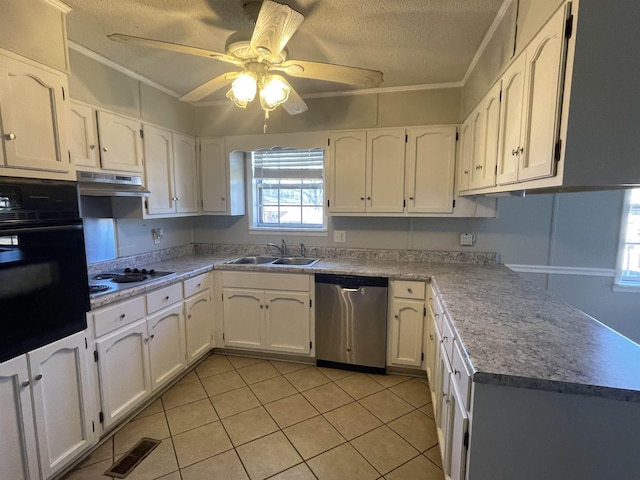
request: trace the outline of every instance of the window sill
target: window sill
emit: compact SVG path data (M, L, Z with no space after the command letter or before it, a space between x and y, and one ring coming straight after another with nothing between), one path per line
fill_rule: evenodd
M619 284L621 283L614 283L612 289L613 292L618 292L625 293L623 292L632 293L640 293L640 283L635 284L631 283Z
M271 228L253 227L249 227L248 233L251 235L261 235L294 234L297 236L328 236L328 229L316 229L312 230L308 229L292 228Z

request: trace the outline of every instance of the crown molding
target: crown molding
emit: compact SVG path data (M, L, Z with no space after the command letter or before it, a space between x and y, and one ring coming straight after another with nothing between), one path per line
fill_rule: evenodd
M70 6L63 2L59 0L43 0L44 2L49 4L53 6L58 9L65 14L71 13L72 9Z

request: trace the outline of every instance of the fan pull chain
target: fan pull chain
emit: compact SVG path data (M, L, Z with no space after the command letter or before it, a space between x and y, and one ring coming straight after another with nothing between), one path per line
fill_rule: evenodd
M265 110L265 118L263 130L263 133L267 134L267 121L269 118L269 111L267 110Z

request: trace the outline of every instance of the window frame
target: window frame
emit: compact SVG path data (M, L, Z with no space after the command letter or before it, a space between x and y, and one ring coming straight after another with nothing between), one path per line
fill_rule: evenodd
M254 175L253 152L260 150L270 150L281 147L263 148L246 152L246 181L249 188L247 188L247 198L249 219L248 224L249 234L264 234L285 233L289 232L304 236L328 236L328 217L326 205L327 185L326 186L327 160L327 152L325 148L321 147L282 147L284 150L290 148L300 150L307 150L318 149L322 150L323 156L321 181L323 194L322 204L316 205L322 207L322 222L321 226L305 227L295 224L290 227L279 225L259 225L260 211L259 213L260 205L258 199L258 189ZM281 205L279 201L277 205Z
M637 192L636 195L640 195L640 189L629 189L624 192L623 205L620 224L618 248L617 255L613 291L618 292L640 292L640 278L636 281L623 280L623 271L625 270L623 264L625 260L625 250L629 242L626 241L627 237L627 230L629 226L629 218L631 210L631 198L634 190Z

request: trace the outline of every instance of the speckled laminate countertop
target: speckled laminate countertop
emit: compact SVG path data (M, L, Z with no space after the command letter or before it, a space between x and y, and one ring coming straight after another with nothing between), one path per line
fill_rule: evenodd
M311 267L245 265L230 265L223 263L236 256L199 254L180 257L149 265L158 270L176 271L175 276L115 293L92 298L91 305L95 308L198 275L212 269L220 270L350 274L355 275L384 276L391 279L432 280L455 327L472 369L474 382L596 396L625 401L640 402L640 346L608 328L587 315L520 277L502 264L477 265L461 263L406 262L341 258L326 258Z

